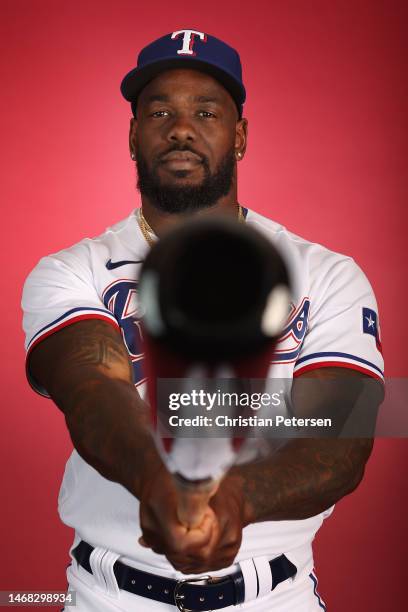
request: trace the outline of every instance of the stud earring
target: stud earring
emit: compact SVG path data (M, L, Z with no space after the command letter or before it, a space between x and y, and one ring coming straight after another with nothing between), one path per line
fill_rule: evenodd
M135 160L135 155L132 151L131 155L131 159L134 160Z

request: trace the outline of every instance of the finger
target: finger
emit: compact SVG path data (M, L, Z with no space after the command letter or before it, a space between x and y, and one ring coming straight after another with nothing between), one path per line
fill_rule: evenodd
M146 548L164 548L164 543L156 532L149 530L144 529L142 531L142 535L138 540L140 545Z
M180 522L190 528L199 527L203 520L206 513L209 508L210 499L215 495L218 489L219 481L212 481L204 485L196 486L186 486L177 481L176 484L178 495L177 514Z
M169 556L169 558L172 564L178 569L184 568L184 569L188 568L191 573L200 573L207 570L211 561L212 556L216 556L218 554L217 545L217 538L215 534L206 546L185 549L184 553L179 552Z
M203 549L209 546L214 539L214 534L216 529L216 525L210 523L207 529L203 530L199 529L193 529L188 531L183 538L178 538L174 543L174 550L177 551L187 553L196 554Z
M242 539L242 532L235 529L226 530L220 535L219 542L219 547L222 548L239 547L241 543Z
M159 554L166 554L166 556L177 556L184 561L190 557L193 561L196 556L200 556L199 552L207 543L207 538L203 539L202 535L195 537L197 534L190 535L189 537L179 538L175 538L173 533L162 534L162 538L151 532L144 532L139 541L139 542L143 547L151 549Z
M210 498L208 494L201 494L182 491L179 494L179 500L177 510L177 514L179 521L189 529L196 528L200 526L206 514L208 507L208 503Z
M187 556L192 555L193 561L201 550L206 547L214 538L214 533L217 525L214 513L209 511L198 529L196 528L188 530L178 523L165 525L156 523L154 527L144 525L142 529L142 535L138 542L144 547L150 548L155 551L159 551L159 554L174 555L178 555L186 561Z
M185 574L197 574L204 573L209 570L207 564L200 563L194 562L189 562L184 559L174 560L173 558L167 557L168 560L175 569Z
M203 547L207 546L214 536L214 530L216 529L217 525L216 519L213 513L209 513L198 528L193 528L181 533L179 529L171 530L169 532L168 544L173 547L175 552L183 552L187 554Z
M146 542L143 537L144 536L141 536L138 541L141 546L146 548L150 548L150 547Z
M145 541L143 537L140 537L138 541L140 545L146 548L150 548L151 550L157 554L163 555L164 551L163 547L157 544L149 544Z
M210 558L204 561L192 563L185 563L187 566L190 573L200 574L214 572L223 569L229 568L234 562L236 556L236 552L235 554L223 555L219 556L215 554L214 558Z

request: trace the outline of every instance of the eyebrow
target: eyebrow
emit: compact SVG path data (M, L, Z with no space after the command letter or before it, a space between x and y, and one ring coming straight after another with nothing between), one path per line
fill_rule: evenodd
M218 97L214 96L198 96L193 99L196 101L202 103L207 103L207 102L211 103L216 102L214 103L219 103L220 101Z
M147 98L147 102L149 103L154 102L167 102L169 101L169 97L167 95L159 94L152 94Z

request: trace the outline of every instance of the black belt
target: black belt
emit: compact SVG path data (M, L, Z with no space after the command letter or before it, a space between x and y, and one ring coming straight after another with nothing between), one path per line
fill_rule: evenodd
M245 585L242 572L239 570L232 574L225 576L212 578L208 576L178 580L171 579L139 570L116 561L113 567L114 574L119 588L134 594L175 606L182 611L193 611L201 612L221 609L225 607L242 603L245 598ZM297 570L295 565L283 554L269 562L272 576L272 590L280 583L296 574ZM94 548L82 540L72 551L73 556L82 567L92 574L89 558ZM196 582L206 582L207 584L198 585Z

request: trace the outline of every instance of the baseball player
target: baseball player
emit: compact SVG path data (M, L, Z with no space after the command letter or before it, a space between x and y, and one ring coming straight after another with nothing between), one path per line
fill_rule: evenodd
M274 454L253 463L233 467L220 484L201 525L189 530L177 521L177 490L157 451L150 432L138 315L138 276L141 264L152 244L170 228L189 218L224 214L258 229L281 251L291 271L293 291L291 307L269 376L294 381L349 380L383 377L377 304L368 280L352 259L296 236L278 224L237 203L237 164L244 158L247 141L247 122L242 113L245 96L239 54L224 42L199 30L181 29L160 38L141 50L136 67L123 78L121 93L131 103L130 156L136 165L142 206L100 235L41 259L26 281L23 297L28 379L34 390L55 402L64 415L75 449L67 463L59 497L59 511L62 521L75 530L67 576L70 589L76 591L78 612L204 610L235 610L302 612L326 609L317 589L312 550L313 538L335 503L358 486L373 444L369 439L320 440L300 439L291 441ZM338 397L312 396L315 405L339 409Z

